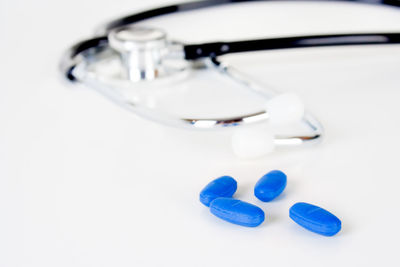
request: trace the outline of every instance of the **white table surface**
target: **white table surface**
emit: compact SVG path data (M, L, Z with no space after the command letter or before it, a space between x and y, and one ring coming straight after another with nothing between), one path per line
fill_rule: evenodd
M292 91L301 95L308 108L325 124L326 136L322 144L307 148L278 151L262 159L243 161L234 157L229 147L229 133L195 132L164 127L142 119L120 108L90 89L68 86L60 80L57 65L63 50L74 42L90 35L98 25L117 16L172 2L164 0L141 1L137 0L88 1L2 0L0 7L0 267L39 266L285 266L399 266L400 215L399 210L400 90L400 46L382 46L308 49L247 54L225 58L247 73L284 91ZM141 23L165 28L173 38L190 42L242 39L269 36L364 31L400 31L400 10L350 4L284 3L258 3L236 7L217 8ZM236 197L258 205L266 211L266 221L258 228L245 228L229 224L214 217L198 202L198 193L210 180L221 175L232 175L240 183ZM329 238L310 233L293 223L288 216L288 209L297 201L310 202L326 208L342 219L343 227L339 235ZM258 178L271 169L281 169L288 174L288 185L284 194L272 203L262 203L253 196L252 189ZM214 85L205 76L198 79L205 85Z

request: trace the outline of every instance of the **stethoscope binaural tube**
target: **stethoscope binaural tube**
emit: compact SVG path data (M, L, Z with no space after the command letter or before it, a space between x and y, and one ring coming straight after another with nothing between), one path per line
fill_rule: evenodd
M280 0L207 0L203 1L197 1L177 4L158 8L145 11L124 17L112 21L104 26L103 33L105 34L111 30L119 27L128 25L151 18L157 17L170 14L196 10L204 8L213 7L230 4L250 2L260 2L264 1L273 2L282 1ZM296 2L300 1L319 2L349 2L365 4L379 5L383 5L396 7L400 7L400 0L283 0L286 1L291 1Z

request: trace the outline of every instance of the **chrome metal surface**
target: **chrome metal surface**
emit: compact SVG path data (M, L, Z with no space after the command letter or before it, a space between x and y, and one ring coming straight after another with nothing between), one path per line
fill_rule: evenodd
M240 116L219 118L196 118L178 117L144 106L139 103L127 99L117 90L111 85L105 83L86 69L87 65L83 62L76 67L74 75L81 81L88 86L98 91L123 107L147 119L169 126L198 130L211 130L227 128L268 122L269 116L267 110L262 110L249 114L244 114ZM209 60L203 64L213 71L219 71L222 75L226 75L246 87L253 92L266 99L266 101L278 93L275 91L252 80L235 68L222 63ZM281 146L293 146L316 142L320 140L323 133L323 129L319 121L309 114L305 114L302 122L309 130L307 134L279 135L275 137L275 144Z
M244 74L234 67L224 63L220 62L215 59L209 61L222 73L228 76L237 82L245 86L255 93L259 95L267 100L273 97L278 94L275 90L259 83L252 79L248 77ZM323 128L319 121L310 114L306 112L303 118L302 123L309 128L310 134L304 135L282 136L275 136L275 143L278 145L299 145L305 143L309 143L318 141L321 139L323 132ZM265 119L268 119L267 111L261 111L259 114L265 113ZM251 116L246 119L252 118Z
M233 117L215 118L197 118L177 117L155 109L145 106L141 103L131 99L127 99L115 86L118 82L130 83L139 82L152 82L173 76L177 73L181 73L188 68L195 72L199 67L207 68L211 71L217 71L223 75L227 76L267 101L278 93L274 90L251 79L233 67L229 66L210 58L193 62L184 61L183 45L179 43L168 41L165 33L161 30L146 28L141 28L129 26L112 30L105 41L93 39L97 42L95 46L78 54L67 52L61 64L62 71L65 73L70 72L71 80L75 80L95 89L115 102L129 110L143 117L162 124L177 127L200 130L212 130L268 122L269 116L267 110L260 110L249 114L245 114ZM309 129L308 134L301 134L285 136L276 136L275 141L276 145L299 145L314 142L321 139L323 129L319 122L308 113L303 117L303 124ZM95 63L113 57L120 58L121 66L119 71L121 75L113 75L105 76L92 68ZM175 64L177 60L187 65ZM116 81L117 83L110 83L106 81Z
M125 71L126 77L130 80L135 82L143 80L153 80L162 75L166 70L162 63L164 57L167 53L167 44L166 33L163 31L158 29L138 27L128 26L129 27L118 28L111 31L108 36L110 47L114 49L120 53L121 58Z

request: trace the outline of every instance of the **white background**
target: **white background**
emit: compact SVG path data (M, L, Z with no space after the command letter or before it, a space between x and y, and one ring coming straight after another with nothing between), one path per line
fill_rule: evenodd
M230 151L228 133L201 133L164 127L142 119L118 107L90 89L67 86L59 76L57 65L63 50L78 40L91 35L96 27L112 18L170 2L166 1L113 0L109 1L87 0L45 1L1 0L0 8L0 266L236 266L399 266L400 212L399 178L400 46L382 46L309 49L248 54L226 58L244 71L284 91L294 91L302 97L307 106L324 124L327 134L322 144L313 147L291 150L282 150L262 159L247 161L236 159ZM304 34L381 31L400 30L400 10L334 3L258 3L231 7L211 9L142 23L166 28L172 37L189 42L196 42ZM267 219L259 228L245 228L229 224L214 217L198 202L198 193L210 180L221 175L232 175L239 183L237 197L258 205L265 210ZM310 202L326 208L342 219L343 230L331 239L305 231L288 218L288 209L297 201ZM283 195L271 203L261 203L251 193L258 178L271 169L281 169L288 174L288 186Z

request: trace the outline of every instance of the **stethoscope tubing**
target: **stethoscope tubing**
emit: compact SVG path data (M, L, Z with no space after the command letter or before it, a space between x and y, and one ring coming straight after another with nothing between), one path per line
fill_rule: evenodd
M188 60L193 60L210 57L215 57L228 54L235 53L255 51L285 49L317 47L336 46L365 45L400 44L400 32L389 32L387 33L363 33L337 34L298 36L237 41L231 42L216 42L197 44L183 44L184 58ZM115 20L105 25L101 31L102 35L94 38L85 40L78 43L69 49L65 56L61 67L64 74L69 81L76 81L72 71L80 60L79 56L89 49L102 49L108 45L107 33L114 29L133 24L137 22L164 15L195 10L203 8L235 3L262 1L281 1L279 0L209 0L205 1L191 2L162 7L141 12ZM310 1L350 2L364 4L382 5L396 7L400 7L400 0L384 0L380 1L362 0L307 0Z
M75 71L83 68L87 63L99 56L100 52L110 50L108 35L113 30L132 25L137 22L164 15L233 3L254 2L258 0L206 0L208 1L191 2L152 9L115 20L104 26L99 36L79 42L68 50L61 63L61 71L68 80L75 82L83 82L104 94L113 94L109 97L126 108L144 117L167 125L181 127L189 129L219 129L234 126L251 124L268 121L269 113L265 110L250 114L228 118L177 118L158 113L140 105L127 101L115 91L111 89L105 84L92 77L85 71ZM201 59L214 69L244 85L254 93L262 94L265 99L273 98L274 92L266 92L264 86L247 77L233 67L225 64L218 59L219 56L234 53L268 50L300 48L334 46L367 45L400 44L400 32L388 32L386 33L361 33L297 36L226 42L215 42L196 44L179 44L182 48L183 53L182 58L188 61L194 61ZM276 145L298 145L320 141L323 131L322 125L310 114L306 112L302 120L305 125L310 129L310 133L305 135L275 136L274 141ZM400 0L385 0L381 1L361 0L315 0L313 1L351 2L363 4L385 5L395 7L400 7ZM265 0L269 1L280 1L278 0Z

